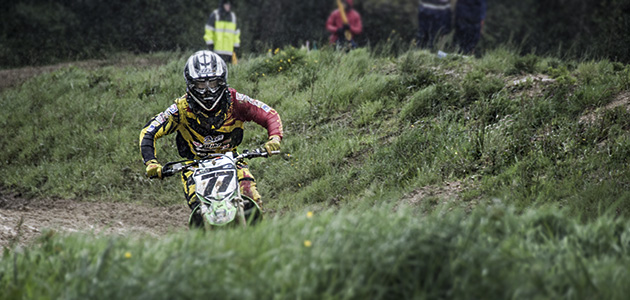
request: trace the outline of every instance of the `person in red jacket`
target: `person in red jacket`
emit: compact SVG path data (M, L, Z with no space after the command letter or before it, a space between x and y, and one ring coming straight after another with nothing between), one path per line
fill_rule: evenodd
M357 46L354 37L362 33L362 23L360 14L353 8L353 0L342 0L342 1L347 22L344 22L342 15L339 9L334 10L327 19L326 26L327 31L331 33L329 40L331 44L335 44L343 46L346 42L350 44L353 49ZM350 39L346 39L346 31L349 31L350 35Z
M243 139L244 122L252 121L265 128L268 133L268 140L263 146L270 155L280 150L280 142L283 136L283 127L280 117L276 111L266 104L236 91L227 84L228 72L227 65L218 54L205 50L197 52L190 56L184 68L184 76L186 83L186 93L165 110L152 118L141 131L139 144L141 153L146 169L146 175L150 178L162 178L162 165L157 161L155 143L158 138L177 132L176 143L180 157L187 159L198 159L206 154L217 153L234 152ZM261 198L256 188L256 183L246 164L238 164L237 171L242 194L254 200L262 210ZM192 171L182 172L182 182L189 207L194 211L200 203L195 194L195 184L192 178ZM194 213L191 226L200 226L202 221L200 215Z

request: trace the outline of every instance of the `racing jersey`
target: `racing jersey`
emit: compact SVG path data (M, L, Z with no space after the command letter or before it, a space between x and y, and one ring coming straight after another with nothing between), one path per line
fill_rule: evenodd
M140 133L140 148L144 163L156 158L155 144L156 140L177 131L176 142L178 150L180 156L187 159L198 159L200 154L233 151L241 143L243 136L243 126L245 122L252 121L267 129L269 137L274 136L283 137L283 127L280 117L276 111L265 103L242 94L229 87L231 105L224 116L225 120L219 128L207 125L190 110L188 103L188 96L185 95L175 100L175 103L168 107L165 111L158 114L147 123Z

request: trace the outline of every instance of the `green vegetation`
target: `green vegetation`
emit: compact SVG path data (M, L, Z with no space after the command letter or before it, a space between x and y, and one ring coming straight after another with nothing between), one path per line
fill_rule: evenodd
M630 85L630 66L606 61L567 61L531 55L521 57L504 48L490 52L479 59L454 55L441 59L427 51L411 51L399 56L361 49L345 54L325 49L309 52L288 47L273 54L246 58L229 70L231 86L278 109L286 128L283 149L292 155L250 162L271 218L253 229L211 232L212 241L199 232L175 233L159 239L45 235L30 249L6 249L0 265L1 298L139 298L189 298L213 293L232 297L257 298L395 298L421 296L432 298L481 298L491 294L501 298L619 298L627 294L630 199L630 114L627 109ZM87 201L139 201L159 205L184 203L179 180L146 180L138 149L140 127L184 92L181 70L188 53L175 52L138 56L132 64L87 68L69 67L33 78L22 85L2 92L0 170L0 186L28 197L71 198ZM266 140L266 131L249 123L241 149L257 147ZM158 157L162 162L178 159L173 136L158 141ZM460 187L452 194L432 194L414 198L419 191L443 188L455 184ZM158 65L142 65L144 59L164 61ZM311 220L302 215L308 210L317 212Z
M396 213L389 207L378 206L360 211L343 209L337 213L327 212L320 214L293 213L246 230L237 229L207 233L196 231L173 233L160 238L136 237L92 237L77 235L60 237L51 232L41 238L37 248L5 253L0 264L0 299L188 299L213 297L233 299L478 299L483 298L512 299L625 299L630 291L628 286L630 257L630 222L608 217L583 225L555 210L538 210L517 214L498 203L467 216L459 212L437 213L421 217L408 213L403 206Z

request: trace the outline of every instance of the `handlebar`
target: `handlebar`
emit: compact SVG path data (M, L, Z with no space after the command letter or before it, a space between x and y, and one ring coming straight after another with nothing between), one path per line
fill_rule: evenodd
M186 160L171 162L166 163L162 168L162 177L170 177L182 171L186 170L191 167L197 166L200 162L225 155L226 154L213 153L196 160ZM240 154L234 158L235 163L244 159L250 159L260 157L268 157L269 153L265 150L260 148L258 148L251 151L245 150ZM271 154L280 154L280 151L272 151Z
M249 150L244 150L242 154L238 155L235 159L235 161L239 161L246 158L249 159L259 157L267 157L270 155L266 150L259 148L255 149L250 152ZM280 154L280 151L272 151L271 154Z

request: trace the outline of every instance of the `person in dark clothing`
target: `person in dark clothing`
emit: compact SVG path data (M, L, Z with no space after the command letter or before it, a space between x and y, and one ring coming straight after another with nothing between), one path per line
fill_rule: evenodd
M452 16L450 0L421 0L418 7L418 23L417 46L423 48L432 48L435 41L441 36L447 34L451 31L451 24Z
M479 41L481 36L481 31L486 15L486 9L487 7L486 0L458 0L455 6L455 31L454 40L459 49L460 52L464 54L471 54Z

